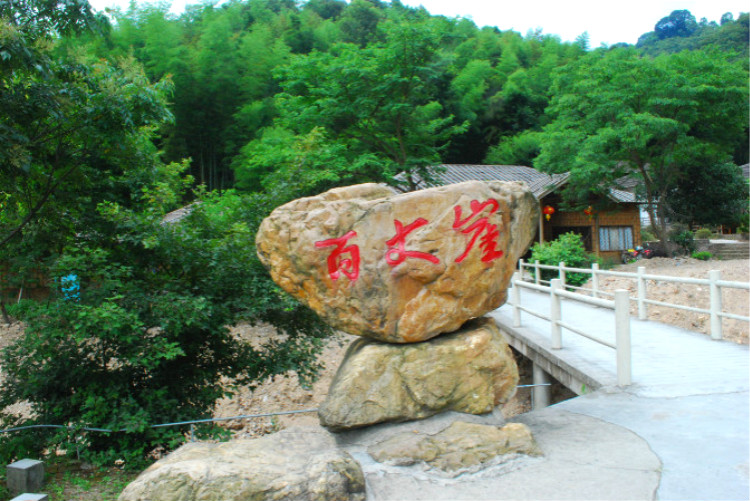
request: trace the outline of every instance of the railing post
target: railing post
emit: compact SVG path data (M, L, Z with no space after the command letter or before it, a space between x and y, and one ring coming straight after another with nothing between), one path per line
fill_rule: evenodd
M721 289L717 282L721 280L721 270L709 270L710 292L710 328L711 338L715 340L721 340L723 336L722 329L722 317L719 315L722 311L722 296Z
M562 287L565 287L566 283L566 274L564 269L565 267L565 262L560 262L559 265L559 276L561 283Z
M646 280L642 277L645 273L645 267L639 266L637 269L637 273L638 315L639 320L647 320L647 303L645 302L646 298Z
M599 297L598 290L599 288L598 279L599 263L592 263L592 297L597 298Z
M521 272L515 272L512 279L511 283L512 287L511 289L513 308L513 327L521 327L521 311L519 307L520 303L520 286L515 283L516 281L521 279Z
M532 409L534 410L541 409L550 405L550 379L548 375L541 366L534 362L532 368L532 380L533 384L532 393Z
M561 328L558 322L561 320L561 298L555 292L562 287L560 279L552 279L550 283L550 311L551 333L551 349L562 349Z
M524 266L524 260L522 257L518 262L518 270L521 274L523 278Z
M539 260L535 260L535 284L538 285L540 284L540 279L541 281L540 275L540 271L539 264L540 264Z
M617 374L618 385L623 386L631 385L631 348L630 327L629 304L629 292L626 290L619 289L614 292L615 312L615 330L616 340Z

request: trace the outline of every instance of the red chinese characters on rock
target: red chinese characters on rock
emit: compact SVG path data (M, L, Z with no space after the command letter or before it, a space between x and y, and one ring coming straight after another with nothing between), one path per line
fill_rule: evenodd
M405 227L399 220L394 220L394 224L396 228L396 235L385 243L390 247L386 252L385 257L387 263L392 266L396 266L406 260L406 258L414 258L426 260L436 264L440 262L438 258L431 254L418 251L409 251L405 250L405 239L408 234L417 228L428 224L427 220L423 218L419 218Z
M499 203L493 199L489 199L481 204L476 200L472 200L470 204L471 214L462 220L462 209L459 205L454 207L455 219L453 225L453 229L465 234L472 234L471 238L464 252L454 262L459 262L463 261L474 246L477 240L481 236L479 246L482 252L481 262L488 262L503 256L503 251L497 249L499 234L498 226L489 222L489 217L499 209ZM471 220L485 211L489 207L489 213L483 217L478 218L473 223L468 224Z
M353 230L341 237L315 242L315 247L320 248L334 246L336 247L327 258L328 272L332 280L337 280L342 273L349 278L352 282L356 281L359 275L360 258L359 247L353 244L346 246L348 240L358 234ZM348 254L352 257L348 258L341 258L342 254Z
M470 204L471 213L462 219L463 211L461 206L454 206L455 218L452 227L455 231L471 235L464 252L454 260L458 263L464 261L479 239L479 247L482 253L481 262L488 262L503 256L503 251L497 249L500 232L497 225L489 222L489 217L499 210L499 203L493 198L481 203L473 199ZM358 234L353 230L340 237L315 242L316 248L334 247L327 259L328 274L334 282L343 274L353 282L359 277L360 257L359 246L347 243ZM398 220L393 220L396 231L395 236L384 243L388 246L384 257L389 266L396 266L402 263L408 258L423 259L435 264L440 264L439 258L429 253L418 251L406 250L406 238L412 231L430 223L422 217L405 226Z

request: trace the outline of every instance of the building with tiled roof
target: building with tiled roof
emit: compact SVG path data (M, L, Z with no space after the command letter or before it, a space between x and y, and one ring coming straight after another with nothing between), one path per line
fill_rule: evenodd
M587 249L605 257L618 258L623 251L640 244L640 214L637 200L633 192L626 189L609 189L606 202L607 210L596 211L591 207L583 211L569 211L562 208L562 199L557 191L569 181L569 174L547 174L527 166L501 165L442 164L431 170L435 182L429 183L419 180L416 185L420 188L457 183L474 180L487 181L520 181L526 183L540 204L540 212L553 212L547 217L540 217L540 231L537 235L537 240L541 242L553 240L563 233L572 232L580 234Z

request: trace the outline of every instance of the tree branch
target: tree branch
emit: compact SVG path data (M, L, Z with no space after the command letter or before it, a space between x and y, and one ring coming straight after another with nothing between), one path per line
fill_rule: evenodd
M0 241L0 249L4 246L17 235L18 235L25 226L33 220L48 200L50 196L54 193L59 186L61 182L77 168L77 164L73 164L52 184L53 177L49 175L45 190L40 200L31 210L18 226L14 229Z

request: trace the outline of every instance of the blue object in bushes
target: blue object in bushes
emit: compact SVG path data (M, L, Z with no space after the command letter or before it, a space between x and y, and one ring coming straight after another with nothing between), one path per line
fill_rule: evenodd
M80 284L77 275L73 274L68 274L70 275L65 276L60 279L62 293L65 300L73 300L78 301L80 296Z

